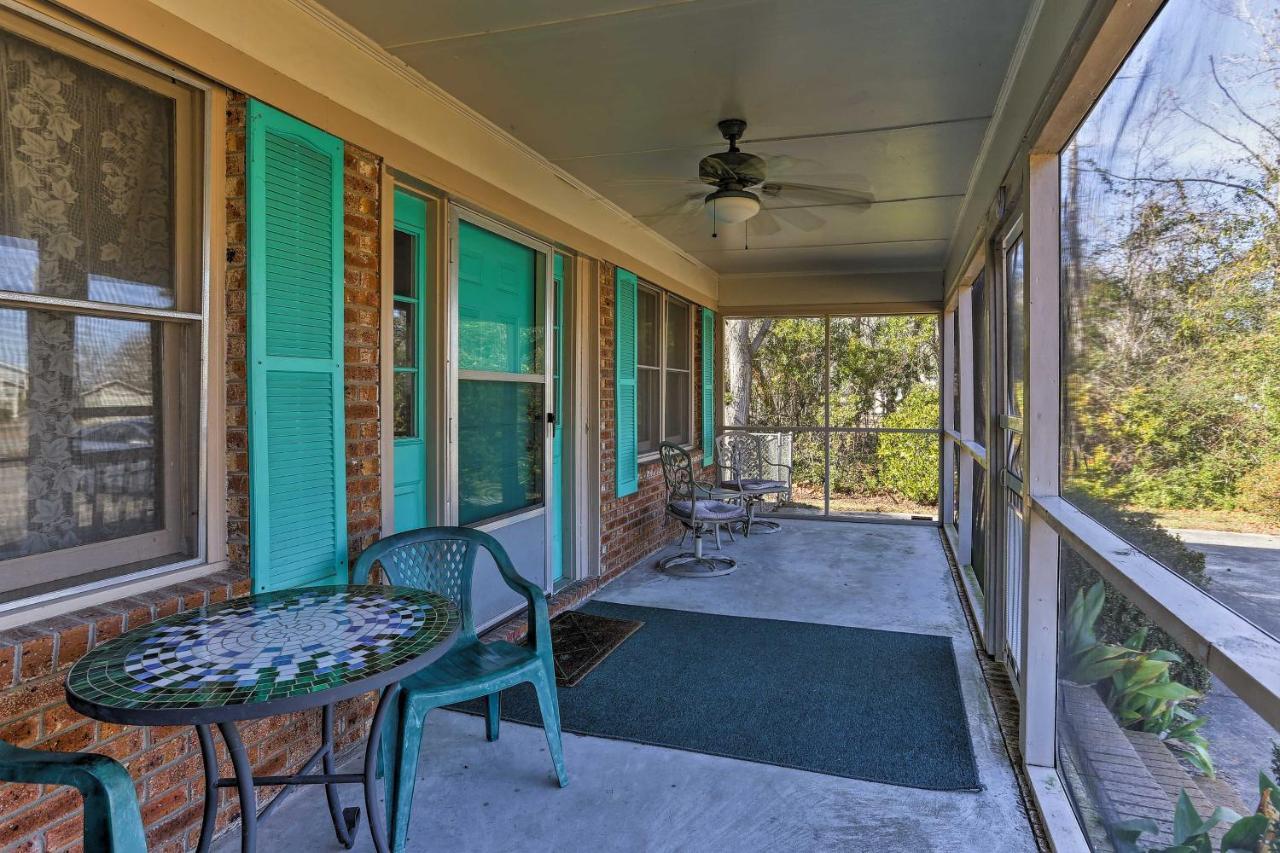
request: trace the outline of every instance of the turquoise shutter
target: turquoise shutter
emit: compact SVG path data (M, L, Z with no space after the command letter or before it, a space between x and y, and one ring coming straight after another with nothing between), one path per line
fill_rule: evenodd
M702 359L701 372L703 465L711 465L714 458L714 431L715 417L714 396L715 358L714 337L715 333L714 312L706 308L701 308L702 328L701 355Z
M615 297L616 344L615 355L616 381L616 495L620 497L638 492L637 411L637 279L635 274L617 267L615 279Z
M343 367L343 141L254 100L248 110L247 214L248 234L248 384L250 472L250 553L253 588L258 592L302 585L344 583L347 579L347 560Z

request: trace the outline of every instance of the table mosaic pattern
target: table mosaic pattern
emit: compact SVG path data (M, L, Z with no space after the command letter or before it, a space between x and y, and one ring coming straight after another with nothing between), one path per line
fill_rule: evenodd
M262 703L304 696L371 678L422 656L450 637L458 626L458 611L449 600L430 592L400 587L351 585L291 589L240 598L172 616L143 627L96 648L78 662L68 675L67 690L89 704L127 710L195 709Z

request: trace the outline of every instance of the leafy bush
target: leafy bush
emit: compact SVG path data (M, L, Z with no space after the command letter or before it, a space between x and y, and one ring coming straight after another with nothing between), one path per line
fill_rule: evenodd
M938 501L939 488L937 440L933 435L909 433L881 433L876 453L879 470L879 485L883 491L893 493L920 504L934 504ZM936 386L920 384L913 387L894 411L884 417L882 423L885 428L916 428L936 426L939 408L939 394Z
M1273 457L1242 477L1238 485L1238 504L1240 508L1253 513L1274 524L1280 524L1280 458Z

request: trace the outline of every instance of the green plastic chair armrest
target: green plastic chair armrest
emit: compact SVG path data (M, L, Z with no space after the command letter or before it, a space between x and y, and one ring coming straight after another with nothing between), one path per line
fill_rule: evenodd
M514 591L523 595L528 604L528 624L527 633L530 645L536 652L550 648L549 610L545 594L537 585L518 573L505 550L498 542L485 534L491 543L485 543L493 558L505 583Z
M17 783L63 785L75 787L84 796L84 846L86 850L101 850L107 853L146 853L146 843L133 782L127 771L117 762L105 756L91 753L62 753L27 749L0 742L0 780Z

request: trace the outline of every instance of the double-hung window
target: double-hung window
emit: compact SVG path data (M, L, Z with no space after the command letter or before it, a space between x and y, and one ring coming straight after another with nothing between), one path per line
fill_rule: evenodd
M653 288L640 284L637 293L637 449L639 454L655 453L663 440L687 446L692 442L692 308L689 303Z
M197 90L7 12L0 15L0 96L6 104L0 124L0 459L0 602L188 559L196 554L200 370L204 323L200 285L200 95Z

